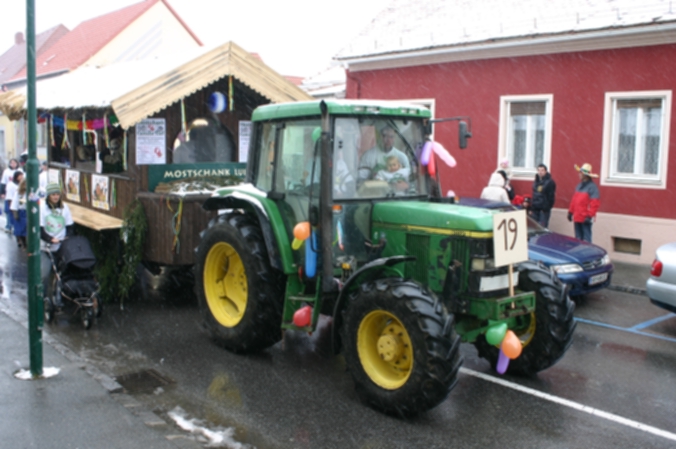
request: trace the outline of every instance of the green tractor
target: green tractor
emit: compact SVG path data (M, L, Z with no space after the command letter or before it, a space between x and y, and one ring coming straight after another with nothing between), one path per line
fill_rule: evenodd
M531 375L554 365L572 343L574 306L564 286L549 269L528 260L501 266L496 263L495 235L503 235L495 226L498 211L457 205L453 198L441 197L430 163L432 123L430 112L425 107L395 102L357 100L329 100L270 105L257 108L252 115L253 129L245 183L220 189L204 203L204 209L220 211L202 234L195 266L196 292L207 331L218 344L238 354L262 350L282 340L284 330L315 331L320 314L332 316L333 351L343 354L360 398L375 409L399 416L413 416L441 404L455 385L461 362L460 341L472 343L497 371ZM519 227L503 221L505 250L513 247ZM504 364L506 334L516 339L518 352ZM460 148L464 148L469 134L466 121L459 121Z

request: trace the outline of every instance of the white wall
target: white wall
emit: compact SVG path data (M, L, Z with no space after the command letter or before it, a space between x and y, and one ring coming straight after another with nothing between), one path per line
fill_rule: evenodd
M91 65L102 66L117 62L150 58L157 56L182 52L187 50L199 48L198 44L178 20L166 7L163 2L158 2L112 40L83 65Z
M592 242L602 247L609 253L612 261L625 262L637 264L651 264L654 258L655 250L664 243L676 241L676 220L672 220L648 217L598 212L596 222L592 228ZM567 235L574 236L574 224L567 221L567 209L553 209L550 221L550 230ZM614 251L614 244L613 237L641 240L641 254L637 255Z

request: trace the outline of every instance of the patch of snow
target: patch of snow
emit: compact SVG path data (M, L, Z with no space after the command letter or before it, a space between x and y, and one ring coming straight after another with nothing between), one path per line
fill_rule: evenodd
M224 447L230 449L247 449L251 446L233 440L234 428L222 428L218 427L214 430L204 427L200 421L195 419L189 419L185 411L179 406L177 406L167 414L182 429L191 433L205 437L207 441L206 447Z
M49 378L55 376L60 372L60 368L50 367L45 367L41 376L34 378L30 371L31 370L21 369L19 371L15 372L14 376L18 379L23 380L29 380Z

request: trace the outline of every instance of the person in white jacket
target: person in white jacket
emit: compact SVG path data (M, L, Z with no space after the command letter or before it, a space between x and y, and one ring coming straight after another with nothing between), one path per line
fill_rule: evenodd
M508 203L510 203L508 195L504 187L505 183L505 180L501 174L497 172L491 173L491 176L488 185L482 190L481 197L483 199Z

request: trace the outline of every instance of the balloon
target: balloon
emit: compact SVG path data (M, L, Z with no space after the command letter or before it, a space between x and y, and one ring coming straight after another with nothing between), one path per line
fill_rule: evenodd
M316 142L321 136L321 132L322 132L320 127L316 127L313 131L312 134L312 138L313 142Z
M436 166L434 154L435 153L431 152L428 167L427 165L428 172L433 178L436 174Z
M521 342L514 332L509 329L506 333L501 345L501 351L505 353L505 355L511 359L516 359L521 354L522 350L522 346Z
M306 222L300 222L295 225L293 232L294 237L299 240L303 241L309 238L311 229L309 222L305 221Z
M432 149L432 142L430 141L426 141L422 149L420 157L420 162L423 166L427 166L428 165Z
M213 92L208 99L208 107L211 112L216 113L220 113L225 111L227 103L227 98L223 93L219 92Z
M291 245L293 250L298 250L301 246L303 244L303 240L300 240L296 238L294 238Z
M305 272L307 277L311 278L315 277L317 268L317 252L313 248L317 249L317 235L313 230L311 241L312 243L308 242L305 246L306 251L305 254Z
M496 367L496 371L500 374L504 374L506 371L508 367L510 359L504 354L502 350L500 350L498 359Z
M456 167L456 161L445 148L441 144L437 142L432 142L432 149L447 166L452 167Z
M497 346L502 342L508 329L507 328L507 324L505 322L496 324L490 326L486 332L485 336L486 340L490 345Z
M295 312L293 316L293 324L298 327L306 327L311 325L312 319L312 312L313 310L311 306L307 305L302 307Z

